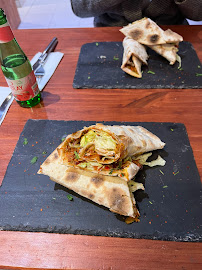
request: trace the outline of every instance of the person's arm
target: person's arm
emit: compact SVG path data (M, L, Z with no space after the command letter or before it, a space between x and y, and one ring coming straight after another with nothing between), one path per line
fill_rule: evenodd
M85 18L86 17L94 17L102 14L106 12L110 12L111 9L113 12L113 7L122 2L124 1L122 0L71 0L72 9L75 15L76 15L79 17Z
M202 0L174 0L181 12L185 17L186 18L193 20L198 21L202 20Z

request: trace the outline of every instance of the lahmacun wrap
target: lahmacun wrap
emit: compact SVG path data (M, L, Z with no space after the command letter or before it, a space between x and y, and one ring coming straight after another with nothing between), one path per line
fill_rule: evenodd
M165 31L158 26L155 22L148 18L144 18L142 19L134 22L126 26L119 30L127 37L130 38L139 43L149 47L163 57L169 61L170 65L173 65L176 61L176 60L180 62L180 58L177 54L178 50L178 46L181 41L183 41L183 37L169 29Z
M159 44L161 45L157 45L149 46L149 47L163 57L169 61L170 65L172 65L176 62L177 58L178 46L174 44Z
M165 144L158 137L142 127L138 126L106 126L101 123L88 127L68 136L64 142L57 149L58 153L62 164L69 166L94 172L105 175L114 176L118 176L128 181L132 179L138 172L141 166L135 158L136 155L163 148Z
M178 44L179 42L183 41L183 37L169 29L165 31L159 27L156 23L149 18L144 17L146 18L141 19L129 24L121 29L120 30L124 35L133 39L144 45L154 45L170 43Z
M118 177L106 176L78 169L78 168L69 167L61 164L60 161L57 150L55 150L44 162L41 166L38 172L40 174L48 175L51 180L72 190L82 196L85 197L98 204L107 207L111 211L119 214L124 216L128 216L134 218L137 222L140 215L138 210L136 207L136 203L132 192L130 191L128 183L124 180Z
M141 68L142 64L148 65L147 64L147 62L148 56L144 45L142 45L138 42L129 37L125 37L123 41L123 45L124 51L123 56L121 69L130 75L135 76L133 77L141 78L142 76Z
M133 192L139 189L144 190L144 186L140 183L136 183L132 179L137 173L142 166L141 160L145 160L152 154L140 155L143 153L154 150L163 148L165 144L157 136L140 126L120 126L116 125L112 126L105 125L98 123L98 124L87 127L67 136L65 140L50 154L40 167L38 173L46 175L52 180L99 204L109 208L109 210L124 216L131 217L133 221L139 221L139 214L134 197Z

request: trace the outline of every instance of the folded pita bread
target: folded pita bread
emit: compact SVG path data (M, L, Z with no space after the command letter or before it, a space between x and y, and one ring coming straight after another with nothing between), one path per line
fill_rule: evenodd
M149 46L149 47L160 55L162 56L170 62L170 65L172 65L176 62L177 58L177 54L178 50L177 45L173 44L159 44L161 45L157 45Z
M139 221L139 217L140 215L138 210L136 207L136 203L133 194L130 190L130 187L126 181L118 177L106 176L101 175L86 171L75 168L69 167L60 163L60 160L56 149L44 162L40 167L38 174L43 174L49 176L51 180L64 186L100 205L107 207L111 211L119 214L125 216L133 217L135 221ZM144 186L138 185L137 189L144 189Z
M134 221L139 221L139 212L137 208L133 192L139 189L145 190L141 183L137 183L130 179L138 172L141 166L138 162L138 158L140 153L163 148L165 144L156 136L144 128L139 126L105 126L102 124L98 124L88 127L86 127L75 133L68 135L65 141L60 144L47 158L40 167L38 174L48 175L50 179L97 203L106 207L111 211L131 218L127 223ZM93 145L92 157L96 156L96 162L102 166L115 166L119 163L120 168L113 167L114 171L110 174L108 170L98 171L95 167L93 171L88 170L88 167L83 168L79 168L78 164L84 162L77 157L82 153L82 158L85 154L85 144L90 143ZM113 163L105 164L101 158L97 158L97 154L106 154L106 159L113 149L115 157L116 153L115 149L121 149L116 145L121 144L125 141L127 143L121 148L123 152L119 156L119 160L115 160ZM74 153L74 150L78 152L72 160L69 154ZM95 162L88 157L88 162ZM125 173L125 179L120 173ZM105 143L109 146L106 151ZM101 141L98 140L101 136ZM88 147L86 149L88 154ZM76 158L78 158L76 163Z
M165 40L165 42L170 44L174 44L178 45L180 41L181 42L183 41L183 37L177 33L172 31L171 29L168 29L164 31L163 36Z
M126 149L127 156L131 156L131 157L140 155L140 154L148 152L155 150L164 148L165 144L165 143L161 141L161 139L154 134L149 131L145 128L141 126L123 126L125 125L120 126L116 125L110 126L107 125L106 128L108 129L119 137L124 136L130 138L130 142L128 139L128 145Z
M182 41L183 41L183 38L178 34L169 29L165 31L160 28L155 22L148 18L144 18L142 19L134 22L126 26L119 30L124 34L124 35L133 39L144 45L153 45L171 43L177 44Z
M121 69L130 75L135 77L140 78L142 77L141 66L143 64L147 65L147 61L148 57L145 47L138 42L129 37L125 37L123 41L123 45L124 49L122 64Z
M135 157L143 153L158 149L162 149L165 145L158 137L142 127L138 126L108 126L98 123L98 124L87 127L73 134L68 135L66 139L57 149L61 164L101 174L101 175L118 176L127 181L131 180L137 173L142 166ZM107 145L108 149L105 149ZM119 153L115 150L120 151Z

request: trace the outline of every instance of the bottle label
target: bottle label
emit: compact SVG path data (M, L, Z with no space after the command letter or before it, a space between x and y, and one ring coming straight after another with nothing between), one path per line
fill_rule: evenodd
M10 27L8 23L8 22L2 25L0 25L0 43L6 43L12 40L13 40L14 36Z
M39 90L35 75L34 76L34 71L31 71L31 73L25 77L15 80L11 80L6 78L8 85L12 91L14 98L19 101L25 101L35 97L39 92Z

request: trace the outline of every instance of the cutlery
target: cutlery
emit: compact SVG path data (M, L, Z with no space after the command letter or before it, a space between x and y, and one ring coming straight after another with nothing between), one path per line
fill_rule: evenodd
M35 76L38 78L42 77L43 75L44 77L45 71L43 65L44 65L46 60L48 56L52 51L51 50L49 51L45 54L43 58L41 58L39 65L34 71Z
M32 68L33 68L36 77L40 77L44 75L45 73L43 66L44 63L48 56L50 52L54 51L55 48L58 42L57 38L56 37L51 40L53 41L51 41L35 63ZM5 112L5 110L9 102L13 96L12 93L10 93L3 102L1 106L0 107L0 122Z
M33 66L33 69L35 73L36 71L40 66L42 62L43 64L49 54L50 52L54 51L55 48L58 42L57 38L55 37L54 37L51 42L50 42L46 48L40 56L36 62Z
M1 106L0 107L0 122L5 112L5 110L7 106L13 95L11 94L13 93L10 93L3 102Z

